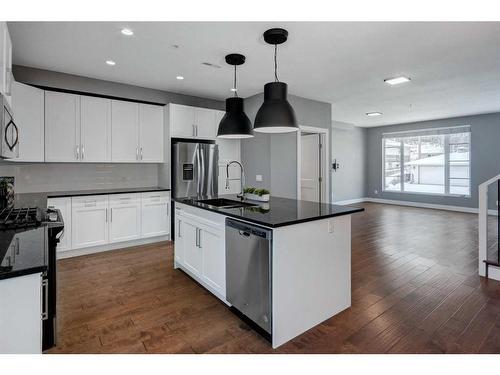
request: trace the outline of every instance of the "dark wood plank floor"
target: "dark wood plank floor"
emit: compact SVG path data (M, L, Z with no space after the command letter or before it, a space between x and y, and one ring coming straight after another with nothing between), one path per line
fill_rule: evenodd
M229 311L223 304L182 272L173 268L173 246L168 242L58 261L58 346L48 353L439 353L500 353L500 283L477 277L477 215L433 210L367 203L365 213L353 215L352 266L352 307L312 329L276 350Z

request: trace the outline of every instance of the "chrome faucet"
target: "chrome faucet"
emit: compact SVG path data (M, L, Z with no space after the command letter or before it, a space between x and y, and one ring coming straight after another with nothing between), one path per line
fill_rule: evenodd
M244 190L244 169L241 163L235 160L234 160L227 163L226 168L226 179L225 188L228 189L230 188L229 182L233 180L240 180L240 186L241 184L240 192L241 193L236 196L242 198L244 195L243 188ZM234 163L239 165L241 170L241 174L240 178L229 178L229 166Z

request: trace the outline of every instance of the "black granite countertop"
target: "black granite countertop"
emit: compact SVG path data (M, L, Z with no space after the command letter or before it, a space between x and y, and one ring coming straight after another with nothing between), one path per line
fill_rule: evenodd
M260 202L246 201L244 202L258 205L254 207L234 208L218 208L197 202L194 198L182 198L176 199L174 201L213 212L218 213L234 218L243 220L268 227L274 228L333 217L351 214L364 211L364 208L351 206L345 206L329 204L323 204L307 201L276 197L271 196L270 201L266 203ZM240 201L236 195L221 195L217 197Z
M41 273L47 271L48 259L47 241L48 231L48 226L44 225L36 227L24 229L12 230L4 230L0 232L0 280L15 277L36 273Z

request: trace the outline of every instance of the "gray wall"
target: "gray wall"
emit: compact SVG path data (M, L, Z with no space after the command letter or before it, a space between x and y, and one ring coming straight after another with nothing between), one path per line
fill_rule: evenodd
M331 139L332 149L332 159L336 159L341 166L336 172L332 171L332 202L335 202L366 197L367 154L366 150L367 138L367 129L354 126L350 124L334 121L332 124L332 135Z
M478 208L478 185L488 179L500 173L500 113L489 114L452 118L405 124L371 128L367 128L367 196L371 197L424 203L449 205ZM471 197L467 198L400 193L382 192L382 133L388 132L454 126L471 125ZM490 195L490 207L494 209L496 198L496 188Z
M266 188L271 190L272 195L293 198L297 197L297 169L296 134L287 134L273 135L256 133L254 138L242 140L241 154L246 176L246 185ZM295 111L299 125L305 125L330 129L331 119L331 104L312 100L292 95L288 95L288 99ZM245 112L253 123L257 112L263 101L263 93L245 99ZM256 182L256 174L263 175L263 182Z
M32 192L43 191L105 188L153 186L159 184L164 187L169 187L169 180L165 177L168 170L168 164L119 164L104 163L100 164L72 163L24 163L0 162L0 176L15 176L16 192ZM78 91L165 104L170 103L182 104L215 109L224 109L224 102L210 99L196 97L124 84L57 72L15 65L13 69L14 76L17 81L28 84Z

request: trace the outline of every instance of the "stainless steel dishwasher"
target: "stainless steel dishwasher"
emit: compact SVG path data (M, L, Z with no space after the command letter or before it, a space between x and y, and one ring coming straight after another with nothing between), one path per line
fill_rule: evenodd
M226 218L226 299L235 308L271 335L272 312L271 307L271 256L272 230L252 225L232 219Z

